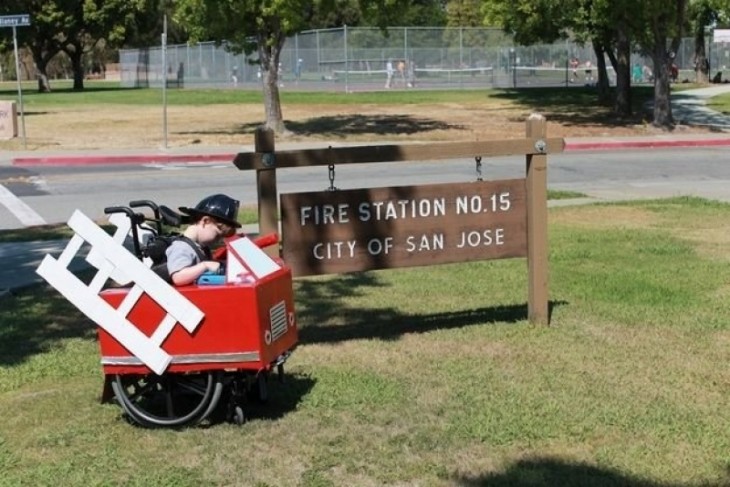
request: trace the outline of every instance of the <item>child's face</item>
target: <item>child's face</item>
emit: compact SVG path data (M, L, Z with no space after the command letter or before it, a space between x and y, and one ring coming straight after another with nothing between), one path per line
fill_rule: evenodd
M201 221L201 229L198 235L199 242L205 245L215 242L217 240L233 235L234 230L231 226L209 217L204 217Z

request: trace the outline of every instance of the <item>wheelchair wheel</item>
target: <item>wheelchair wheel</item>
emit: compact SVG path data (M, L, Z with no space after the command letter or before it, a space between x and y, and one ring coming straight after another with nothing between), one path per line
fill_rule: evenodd
M140 425L147 427L176 427L194 425L205 419L216 406L220 398L223 385L220 374L216 372L189 374L175 374L167 373L160 376L154 374L142 375L115 375L112 385L117 400L129 418Z

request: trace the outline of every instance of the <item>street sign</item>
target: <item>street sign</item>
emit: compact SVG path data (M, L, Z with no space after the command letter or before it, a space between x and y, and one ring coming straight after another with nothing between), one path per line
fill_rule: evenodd
M18 15L0 16L0 27L11 27L30 26L30 14L20 14Z

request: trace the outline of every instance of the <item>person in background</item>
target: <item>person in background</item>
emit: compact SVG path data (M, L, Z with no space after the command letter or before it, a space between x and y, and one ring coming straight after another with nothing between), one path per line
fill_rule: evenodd
M578 72L577 72L579 64L579 60L575 57L570 60L570 66L572 74L570 81L571 82L576 82L578 79Z
M386 63L386 81L385 88L388 89L392 87L392 83L394 74L394 69L393 65L392 60L389 59Z
M295 68L295 79L297 83L301 80L301 77L303 65L303 59L299 58L297 61Z
M406 85L406 64L404 60L400 60L398 63L397 68L400 80L402 81L404 88Z
M238 83L238 69L237 67L233 67L231 77L231 81L233 85L233 87L237 87Z
M632 67L632 83L641 83L643 80L642 66L638 63L635 63Z
M593 71L592 64L590 60L585 61L585 80L588 84L593 82Z

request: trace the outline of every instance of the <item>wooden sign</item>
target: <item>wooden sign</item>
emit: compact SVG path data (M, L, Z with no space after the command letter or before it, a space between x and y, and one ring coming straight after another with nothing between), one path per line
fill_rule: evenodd
M379 188L287 194L281 194L283 257L295 276L351 272L400 267L422 266L476 260L527 256L526 217L526 186L524 178L497 181Z

